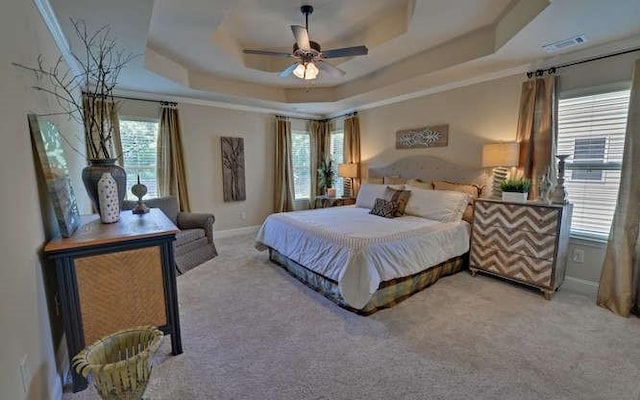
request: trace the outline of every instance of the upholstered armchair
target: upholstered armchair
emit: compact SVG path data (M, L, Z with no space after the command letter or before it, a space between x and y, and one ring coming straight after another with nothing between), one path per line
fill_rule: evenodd
M172 196L144 200L144 203L151 208L160 208L175 225L181 230L176 236L174 247L176 265L179 273L184 273L198 265L213 258L218 254L213 241L213 226L215 219L214 214L180 212L178 208L178 203L176 198ZM132 210L136 205L138 201L125 200L122 206L122 210Z

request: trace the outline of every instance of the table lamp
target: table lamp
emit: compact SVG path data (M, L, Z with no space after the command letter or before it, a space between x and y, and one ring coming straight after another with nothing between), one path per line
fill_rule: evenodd
M358 163L346 163L344 164L338 164L338 176L344 178L349 178L347 186L345 185L346 189L344 197L352 197L353 178L358 178Z
M493 193L494 197L501 197L500 185L506 180L509 173L508 167L515 167L518 165L519 157L519 143L515 142L508 142L506 143L501 143L487 144L483 146L482 161L483 168L493 168L492 174L493 178Z

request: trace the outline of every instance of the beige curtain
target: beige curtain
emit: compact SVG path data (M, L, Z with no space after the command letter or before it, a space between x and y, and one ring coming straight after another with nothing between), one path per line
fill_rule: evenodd
M535 200L539 195L539 188L540 178L548 171L553 184L557 178L555 157L557 124L556 115L558 98L557 93L557 76L548 76L523 82L520 101L519 116L517 132L517 141L520 145L520 151L518 169L518 174L531 180L530 199Z
M639 239L640 217L640 60L636 60L635 64L626 133L620 185L617 203L605 255L598 293L597 304L612 311L617 314L627 317L632 313L640 316L640 244Z
M311 185L310 206L313 208L315 204L315 197L323 194L318 182L318 175L317 171L319 167L320 162L325 159L330 155L330 142L332 125L331 121L321 120L323 121L310 121L310 135L311 157L310 163L311 173Z
M175 196L178 200L180 211L190 212L190 208L184 160L183 147L181 141L181 134L178 110L174 105L162 106L161 116L157 149L157 170L158 192L159 196Z
M83 111L85 114L85 128L86 138L85 143L87 154L87 160L109 158L115 158L120 166L124 166L123 155L119 126L118 109L117 103L111 100L104 100L93 97L84 93L82 98L83 104ZM99 126L104 127L101 135Z
M294 186L293 173L292 150L292 144L291 123L288 118L280 117L276 117L275 159L274 194L274 212L281 212L292 211L294 208Z
M356 196L360 187L360 178L361 174L360 169L361 165L360 142L360 134L359 119L357 114L344 119L344 163L358 163L358 177L353 179L353 185L351 189L352 193L352 196Z

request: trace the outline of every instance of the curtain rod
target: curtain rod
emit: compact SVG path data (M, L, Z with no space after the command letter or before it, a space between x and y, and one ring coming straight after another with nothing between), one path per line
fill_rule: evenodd
M635 52L640 51L640 46L635 48L626 50L601 56L591 58L579 61L572 62L559 65L544 69L539 69L535 71L530 71L526 73L527 77L531 79L534 75L537 76L541 76L545 73L552 74L556 73L558 69L577 65L590 62L631 53Z
M130 97L124 96L115 95L112 97L125 100L129 100L146 102L150 102L157 103L161 105L177 106L177 104L179 103L162 100L155 100L139 98Z
M305 121L328 122L337 119L342 118L346 118L354 116L357 116L358 112L354 110L354 112L347 113L345 114L330 118L324 119L311 119L305 118L291 117L283 115L276 114L275 116L276 118L289 119L294 119L304 121Z
M316 121L323 122L328 122L336 119L354 117L352 116L357 116L358 112L356 111L348 113L345 114L330 118L319 120Z

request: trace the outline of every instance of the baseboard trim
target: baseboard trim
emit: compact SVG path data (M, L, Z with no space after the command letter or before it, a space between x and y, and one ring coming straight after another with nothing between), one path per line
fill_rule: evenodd
M231 237L248 234L256 233L260 226L256 224L255 226L251 226L219 231L214 231L213 233L214 239L226 238Z
M572 291L580 293L595 298L597 295L599 284L600 283L567 276L564 281L563 288Z

